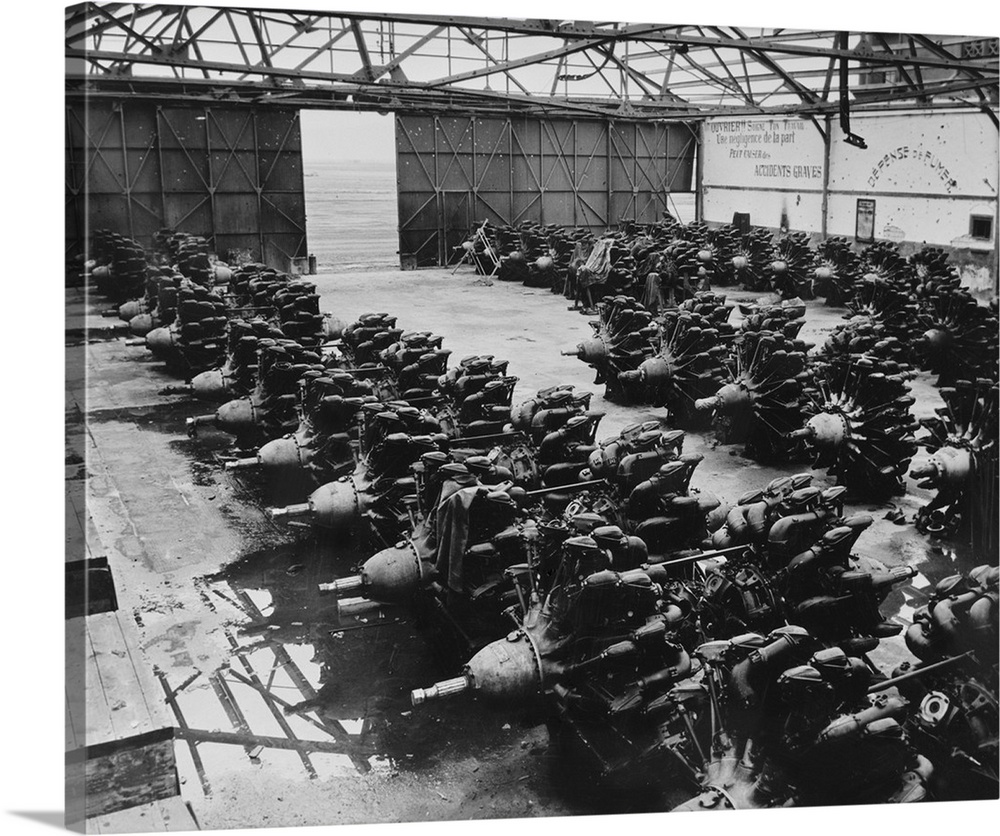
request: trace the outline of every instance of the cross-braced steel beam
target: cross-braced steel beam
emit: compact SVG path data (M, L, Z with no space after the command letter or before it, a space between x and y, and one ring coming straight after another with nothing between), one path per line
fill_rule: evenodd
M856 95L874 70L898 71L898 80L866 93L852 110L890 103L937 104L957 92L974 92L982 106L996 108L998 77L995 38L975 57L962 57L961 39L917 35L884 37L831 31L745 30L734 27L507 19L465 16L262 10L248 8L85 3L67 10L66 56L71 59L67 80L69 95L120 91L125 80L132 95L155 97L196 94L246 99L256 91L256 103L306 101L318 107L412 111L479 110L601 118L694 119L717 113L810 114L828 112L833 68L848 67L848 91Z

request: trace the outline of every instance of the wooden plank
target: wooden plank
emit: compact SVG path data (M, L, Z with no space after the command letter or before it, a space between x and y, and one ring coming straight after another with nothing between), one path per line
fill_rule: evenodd
M106 551L103 547L98 532L91 515L88 510L86 517L86 544L87 556L91 558L99 556L104 556Z
M141 807L178 795L180 790L174 748L174 729L168 728L140 735L74 750L66 754L66 771L77 770L82 765L85 771L85 788L76 784L72 789L78 794L85 791L87 819L100 818L125 810ZM77 807L76 802L84 800L67 794L68 809ZM150 825L150 820L143 823L141 830L159 829ZM103 831L107 831L108 822L98 821L98 827ZM157 807L153 815L162 822L162 815Z
M85 720L85 740L90 744L114 739L115 735L110 706L105 694L95 651L91 642L89 628L85 632L86 651L84 672Z
M164 828L167 832L201 830L190 806L180 795L172 798L161 800L156 803L160 810L163 818Z
M87 617L87 630L93 650L101 686L108 705L115 737L122 738L150 731L157 727L149 710L148 703L124 638L117 612L108 612ZM89 745L97 741L88 738Z
M76 618L65 621L65 688L68 714L72 722L74 738L76 742L75 748L84 745L86 738L86 663L87 649L85 623L84 618Z
M124 833L165 832L166 828L163 821L162 813L158 806L158 802L152 802L123 810L89 819L87 823L88 832L95 832L105 834ZM95 829L91 830L92 825Z
M133 619L119 610L115 615L122 640L137 680L140 685L145 707L152 721L154 728L161 728L174 725L174 718L163 700L161 686L139 645L138 629Z
M188 805L180 795L167 799L154 801L128 809L92 818L87 823L87 832L102 833L176 832L198 830L200 828Z
M71 697L69 689L64 689L65 697L64 713L65 733L65 747L67 751L73 749L78 748L85 744L82 736L78 736L75 728L76 724L71 712Z
M83 559L86 555L87 546L86 539L86 523L87 517L85 503L85 496L86 484L84 479L66 479L65 484L65 559L69 561Z

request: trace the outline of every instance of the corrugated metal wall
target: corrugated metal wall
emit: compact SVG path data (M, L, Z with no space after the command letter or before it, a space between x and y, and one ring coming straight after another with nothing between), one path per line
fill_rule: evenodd
M293 258L307 255L300 126L297 110L172 106L127 101L95 100L66 104L66 254L81 252L85 236L84 219L89 218L90 229L108 228L150 246L153 234L164 226L206 237L220 256L231 250L248 252L250 257L287 271Z
M642 124L591 120L451 117L396 115L396 133L400 253L403 265L429 266L446 264L457 259L456 249L474 224L487 219L500 225L528 220L603 230L623 220L654 222L669 208L669 193L692 191L697 133L685 123Z

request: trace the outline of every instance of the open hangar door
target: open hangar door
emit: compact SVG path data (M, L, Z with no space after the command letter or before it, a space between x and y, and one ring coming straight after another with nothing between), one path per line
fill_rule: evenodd
M526 219L546 224L585 227L600 232L624 220L653 223L671 209L671 193L692 191L698 133L690 124L677 122L641 123L621 121L453 116L449 117L402 114L396 116L396 133L400 258L403 268L447 265L460 257L456 250L475 223L517 224Z
M299 115L296 109L176 105L115 99L69 100L66 109L66 256L80 253L89 230L106 228L125 235L151 248L154 234L164 227L204 237L220 258L261 261L280 270L291 271L296 260L307 256Z

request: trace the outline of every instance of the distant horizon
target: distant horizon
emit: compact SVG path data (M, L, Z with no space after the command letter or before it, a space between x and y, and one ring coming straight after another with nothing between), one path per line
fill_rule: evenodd
M395 164L395 158L385 159L381 158L345 157L318 157L306 158L304 155L303 160L305 165L327 163L374 163L384 165Z

